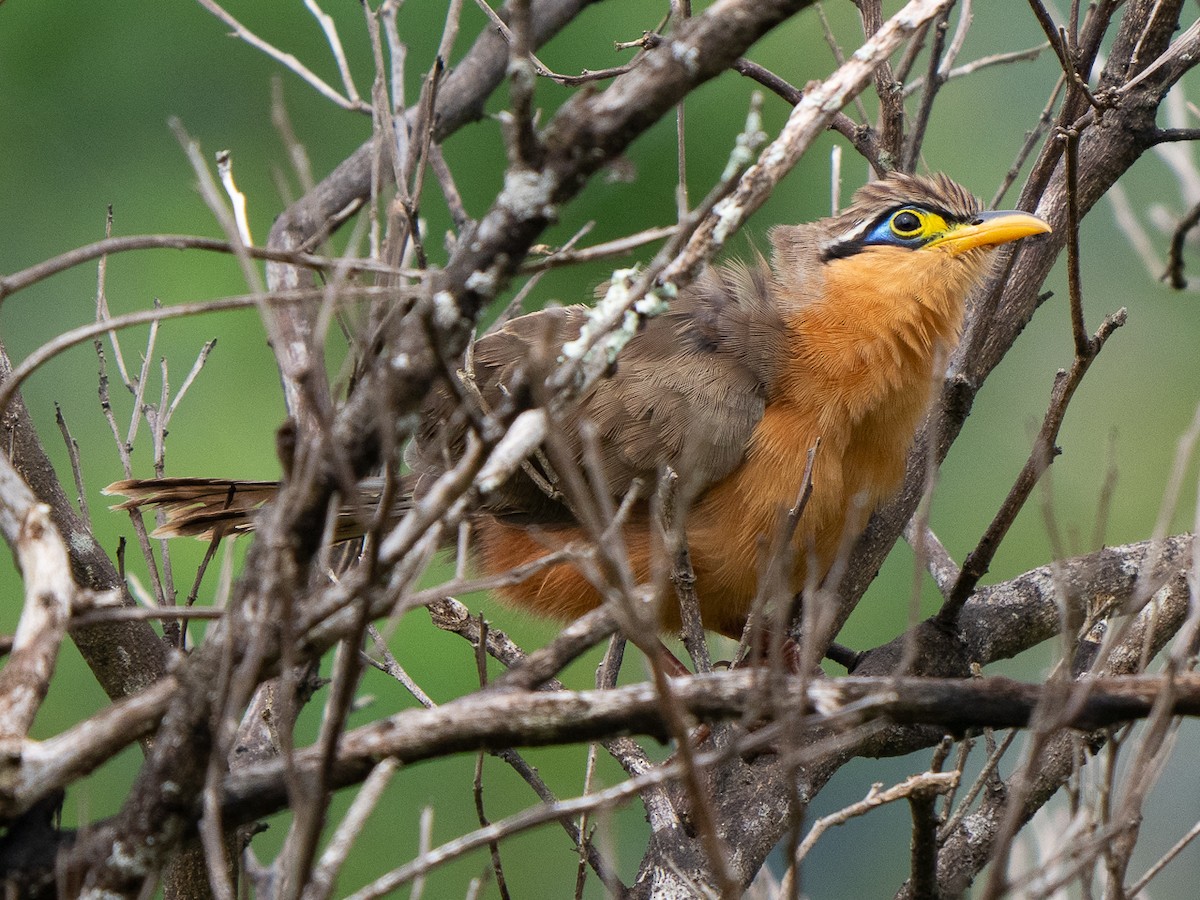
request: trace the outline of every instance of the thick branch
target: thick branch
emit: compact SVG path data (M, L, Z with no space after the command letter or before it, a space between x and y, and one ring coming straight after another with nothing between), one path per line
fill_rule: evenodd
M332 776L335 784L358 783L382 757L408 764L461 752L581 742L615 734L641 733L664 740L669 733L657 694L652 684L646 683L611 690L475 694L432 709L415 709L343 734ZM823 728L827 717L842 719L849 710L854 724L879 719L897 724L932 725L950 733L985 727L1006 728L1027 725L1049 687L996 676L982 679L882 679L850 677L815 681L792 676L773 686L773 704L763 704L764 681L761 674L747 669L673 680L674 697L681 709L701 721L737 720L751 707L781 718L815 708L805 727ZM1086 731L1147 717L1169 680L1163 675L1092 679L1080 684L1086 695L1065 725ZM230 777L225 784L225 811L232 821L244 822L280 809L287 803L285 762L276 760ZM1200 674L1181 674L1171 685L1173 715L1200 716ZM291 762L301 777L321 764L320 747L297 752Z
M52 522L67 544L73 581L80 587L97 593L114 593L133 605L125 593L122 580L104 551L98 546L87 523L80 519L64 490L38 438L23 400L18 393L7 402L1 433L7 452L7 461L0 465L0 531L11 547L17 547L22 523L36 502L48 504ZM138 692L160 678L167 670L168 650L147 621L125 621L99 624L72 630L72 638L108 697L115 699ZM4 347L0 344L0 386L11 379L12 367Z

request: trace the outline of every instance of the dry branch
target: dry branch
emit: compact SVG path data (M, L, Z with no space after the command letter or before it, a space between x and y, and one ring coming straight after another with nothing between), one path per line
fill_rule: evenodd
M631 897L707 890L736 896L834 773L851 757L905 753L978 728L1028 728L1033 738L1006 794L973 786L956 814L940 823L931 796L903 788L914 804L914 892L959 893L993 859L992 896L1009 889L1006 859L1013 836L1070 778L1100 738L1083 732L1148 719L1136 780L1078 864L1107 848L1112 876L1122 882L1136 832L1119 824L1136 814L1170 737L1172 716L1200 714L1200 678L1181 669L1191 643L1181 638L1163 675L1138 675L1187 621L1193 538L1184 536L1114 548L1033 571L1004 584L979 588L979 578L1050 457L1069 399L1113 323L1090 339L1084 329L1077 224L1147 148L1195 134L1157 129L1154 118L1168 90L1200 59L1200 23L1178 31L1182 0L1161 0L1099 1L1060 28L1041 3L1031 4L1064 71L1045 109L1059 136L1039 149L1020 202L1055 225L1055 237L1009 256L974 305L960 354L910 466L906 491L875 518L837 585L823 586L829 618L804 646L826 648L911 516L982 385L1045 298L1040 283L1068 245L1076 360L1056 389L1037 448L978 551L959 569L943 550L931 559L951 598L943 615L872 651L842 654L854 671L841 679L734 670L637 685L571 693L554 680L566 663L635 619L622 547L610 539L623 512L597 502L583 510L598 548L560 551L602 571L622 600L567 627L543 649L528 654L444 600L430 605L440 622L512 668L476 693L348 730L366 626L432 597L412 587L430 555L453 535L470 503L497 487L554 431L554 412L581 388L584 352L609 338L600 317L547 381L553 395L486 412L466 399L457 414L474 423L479 437L398 523L373 520L357 566L339 569L328 546L331 497L350 495L360 475L384 467L385 498L396 492L399 446L417 426L415 412L433 383L458 369L478 316L515 276L668 238L667 247L640 277L615 278L607 314L614 322L656 285L659 298L688 283L827 127L846 133L876 167L916 164L939 88L948 78L1022 55L1008 53L955 69L971 13L967 2L947 42L950 0L915 0L886 22L879 2L860 0L868 41L831 76L799 93L740 54L810 0L719 0L691 19L683 2L672 32L644 40L635 65L559 81L613 79L606 87L577 92L540 128L533 92L538 49L582 10L586 0L515 0L452 69L445 68L460 25L454 3L419 100L407 106L395 2L366 10L378 62L372 104L360 100L333 21L308 0L334 55L344 92L254 36L209 0L203 5L343 107L374 113L377 135L277 219L268 249L169 235L106 240L0 280L0 299L81 261L124 250L164 246L237 252L253 284L251 258L266 259L270 293L108 320L63 334L13 369L4 358L0 400L11 463L0 464L0 530L23 557L29 610L0 681L7 774L0 810L14 828L82 776L145 735L155 735L149 758L119 814L82 834L60 859L66 893L136 897L196 833L201 809L206 856L189 860L190 873L230 896L225 827L291 807L297 814L286 852L257 876L264 895L273 881L302 896L325 897L393 766L457 753L598 740L632 773L630 782L573 800L548 802L424 852L362 895L421 880L436 865L544 822L590 813L643 796L652 833ZM287 487L264 515L242 579L203 643L167 675L167 649L142 618L158 612L91 613L72 633L115 703L76 727L41 743L27 738L73 606L120 594L120 579L74 513L36 440L17 391L25 377L71 344L130 325L221 308L262 305L295 422L281 442ZM796 105L782 133L738 181L732 172L678 225L528 262L535 241L591 178L697 87L732 66L772 86ZM475 117L506 76L512 80L505 185L479 222L471 222L439 143ZM338 305L357 295L378 300L364 315L346 401L338 403L325 375L324 343ZM322 736L314 747L291 747L301 675L341 643ZM968 675L1064 632L1078 652L1044 685ZM366 205L390 217L376 260L333 260L312 251ZM437 179L457 228L443 270L404 265L434 252L418 228L427 165ZM332 788L367 783L324 856L316 844ZM243 710L272 718L250 764L226 772ZM842 110L874 79L881 104L878 130L852 122ZM659 768L625 734L678 739L682 752ZM152 352L137 375L119 364L139 406L146 404ZM696 749L686 742L691 720L730 723ZM160 452L169 413L164 366L154 448ZM251 701L262 683L283 673L281 692ZM223 204L200 161L196 168L215 211ZM912 122L903 98L920 84L925 92ZM1087 78L1103 46L1108 56L1094 85ZM377 276L373 287L345 284L348 274ZM312 290L312 271L330 274L326 290ZM918 544L940 547L918 520ZM984 767L994 780L1005 742ZM1018 160L1038 149L1039 125ZM594 870L609 864L587 843ZM649 647L646 627L628 636ZM706 659L694 628L690 649Z

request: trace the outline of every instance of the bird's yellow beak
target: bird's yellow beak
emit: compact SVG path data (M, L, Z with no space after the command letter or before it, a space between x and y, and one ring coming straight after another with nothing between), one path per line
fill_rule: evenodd
M957 256L975 248L996 246L1028 236L1050 232L1051 228L1046 222L1030 214L1013 211L994 211L979 214L972 223L954 227L925 244L923 249L940 248Z

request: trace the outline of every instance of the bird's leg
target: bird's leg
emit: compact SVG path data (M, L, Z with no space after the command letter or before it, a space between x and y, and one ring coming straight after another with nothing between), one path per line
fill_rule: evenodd
M802 661L800 647L792 637L785 635L781 638L775 630L764 627L755 627L746 643L746 648L730 665L731 669L749 666L769 667L773 665L775 660L779 661L784 672L791 674L802 674Z
M691 670L680 660L676 654L672 651L660 640L658 644L658 661L667 675L671 677L684 677L692 674Z
M665 643L660 640L658 643L657 662L669 677L680 677L691 676L692 672ZM700 747L708 740L712 733L711 728L707 723L701 723L691 732L690 739L692 747ZM675 753L669 758L674 759Z

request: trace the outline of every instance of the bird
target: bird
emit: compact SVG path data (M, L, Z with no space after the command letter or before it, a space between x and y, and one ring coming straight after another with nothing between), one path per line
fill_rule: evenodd
M706 629L739 639L756 598L768 548L803 486L811 490L792 531L787 580L792 592L825 575L844 546L865 529L869 516L903 481L907 455L961 335L968 296L989 273L997 247L1052 230L1042 219L1021 211L985 211L974 196L947 176L893 173L863 185L842 212L811 223L775 226L769 233L771 256L711 265L658 316L648 319L622 350L611 372L583 393L557 422L567 454L583 458L585 428L605 487L618 502L637 479L653 484L665 467L676 473L686 516L684 527L702 623ZM567 502L526 471L519 471L470 513L473 564L485 576L514 570L587 535ZM130 498L116 508L163 507L168 518L155 534L207 536L250 530L255 509L270 500L278 485L202 477L117 481L104 491ZM515 318L474 343L472 386L483 405L501 405L532 379L535 359L554 361L564 344L578 337L590 311L580 305L549 308ZM576 563L561 560L497 590L505 602L537 615L565 622L601 605L603 594ZM417 492L460 454L467 425L452 413L464 389L433 390L406 460L414 471L408 488ZM639 583L646 583L660 551L650 504L634 504L621 525L627 556ZM678 603L661 602L659 618L664 633L681 628ZM809 450L819 447L809 469Z

